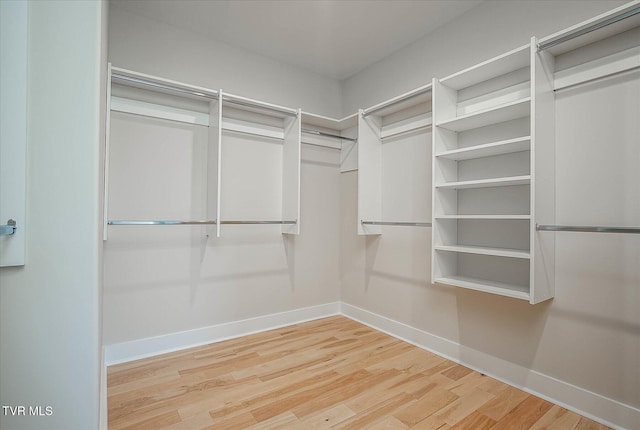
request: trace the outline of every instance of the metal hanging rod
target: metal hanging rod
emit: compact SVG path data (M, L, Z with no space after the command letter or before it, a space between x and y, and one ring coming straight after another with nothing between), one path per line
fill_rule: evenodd
M189 221L175 220L110 220L106 223L109 225L213 225L217 224L217 220L193 220Z
M329 133L319 131L310 129L306 129L304 128L300 130L304 133L320 136L333 138L355 142L358 140L355 138L346 137Z
M175 220L111 220L106 223L109 225L217 225L217 220L193 220L189 221ZM219 222L222 225L238 225L261 224L274 224L285 225L297 224L297 221L245 221L227 220Z
M266 104L237 96L227 94L223 94L223 102L231 103L242 106L254 108L256 109L267 110L275 112L289 116L297 117L299 112L286 108L268 104Z
M557 232L561 231L574 232L583 232L606 233L617 233L640 234L640 227L625 227L591 226L576 226L554 225L540 225L536 224L536 230L541 231L552 231Z
M361 220L361 224L366 225L373 225L396 226L404 226L425 227L432 227L432 223L426 222L399 222L377 221L367 221Z
M593 23L593 24L575 31L551 40L539 43L538 46L538 50L544 50L557 45L594 31L635 15L640 13L640 5L634 8L623 12L598 22Z
M220 224L223 225L246 225L251 224L266 225L270 224L287 225L293 225L297 224L297 221L221 221Z
M382 103L378 105L364 110L362 116L366 117L374 113L386 108L396 105L419 95L427 93L431 91L431 84L400 96L387 102Z
M112 72L112 80L117 79L135 83L171 91L178 92L211 99L217 99L218 95L217 93L202 91L198 91L168 84L131 76L121 74L117 72Z
M6 225L0 225L0 236L12 235L15 233L16 229L16 221L12 219L9 219Z

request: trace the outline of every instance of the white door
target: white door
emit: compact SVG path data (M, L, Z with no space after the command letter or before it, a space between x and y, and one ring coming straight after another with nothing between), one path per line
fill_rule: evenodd
M25 265L25 176L26 171L27 63L27 24L28 2L10 2L0 1L0 267ZM6 226L15 222L15 229Z

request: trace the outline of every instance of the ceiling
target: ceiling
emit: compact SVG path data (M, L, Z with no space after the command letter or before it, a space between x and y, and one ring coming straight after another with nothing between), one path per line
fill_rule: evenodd
M339 80L346 79L401 48L461 15L484 0L256 0L109 0L113 6L162 22L193 31L207 37Z

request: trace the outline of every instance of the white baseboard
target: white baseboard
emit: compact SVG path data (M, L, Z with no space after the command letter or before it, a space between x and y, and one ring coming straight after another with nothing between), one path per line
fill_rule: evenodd
M212 343L286 326L302 322L339 314L340 302L334 302L325 304L268 315L175 333L114 344L105 346L105 362L107 366L126 362Z
M105 363L105 348L103 345L101 352L101 367L100 396L99 419L99 430L108 430L108 416L107 399L108 395L107 388L107 367Z
M340 302L340 313L349 318L458 363L518 388L615 429L631 429L640 428L640 409L619 402L541 373L501 359L402 323L346 303Z

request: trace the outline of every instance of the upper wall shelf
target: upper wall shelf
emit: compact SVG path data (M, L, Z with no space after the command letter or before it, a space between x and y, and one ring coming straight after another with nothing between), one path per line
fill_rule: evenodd
M488 125L495 124L525 117L529 115L531 97L527 97L521 99L496 106L443 121L437 124L439 127L458 132L482 127Z
M636 0L578 24L543 38L538 41L538 49L547 51L552 55L557 56L614 36L635 28L640 27L640 1Z
M530 150L530 136L523 136L523 137L476 145L468 147L436 153L434 156L457 161L480 158Z
M440 80L440 82L450 88L457 90L473 86L479 83L485 82L497 77L529 66L530 58L530 48L528 44L504 54L453 74Z
M427 84L427 85L420 87L398 96L370 107L363 110L363 116L366 117L370 115L374 115L382 117L390 115L410 108L422 104L430 104L431 100L431 84Z

